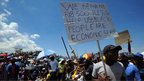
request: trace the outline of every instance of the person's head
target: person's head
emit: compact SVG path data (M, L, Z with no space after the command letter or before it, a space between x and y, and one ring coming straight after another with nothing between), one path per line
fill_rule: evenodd
M67 62L66 61L65 59L62 59L59 63L63 65Z
M92 60L93 63L97 63L98 61L98 57L93 59Z
M55 57L54 56L50 56L50 60L53 61L54 61Z
M15 59L11 59L12 66L13 65L15 64Z
M143 55L139 53L135 53L137 54L134 54L134 59L138 61L143 61Z
M133 56L135 62L138 67L140 67L144 64L143 61L143 55L139 53L135 54Z
M119 54L119 61L123 63L124 65L128 63L131 56L128 52L123 52Z
M115 64L113 63L117 62L118 58L118 52L123 48L120 46L108 45L104 47L103 52L103 53L106 58L105 57L106 63L108 63L110 65Z
M72 60L71 59L67 59L67 62L68 64L72 62Z

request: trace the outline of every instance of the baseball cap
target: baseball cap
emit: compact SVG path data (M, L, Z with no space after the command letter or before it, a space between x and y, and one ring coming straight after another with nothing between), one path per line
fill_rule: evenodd
M134 54L134 57L143 58L143 55L141 53L138 53Z
M120 46L110 45L108 45L104 47L103 52L104 54L110 51L117 50L117 51L122 50L122 47Z

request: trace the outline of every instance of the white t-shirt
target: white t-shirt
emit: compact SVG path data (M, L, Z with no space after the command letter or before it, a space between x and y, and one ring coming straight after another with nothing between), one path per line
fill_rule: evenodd
M51 70L53 71L57 71L56 70L58 67L58 63L55 59L54 61L50 61Z
M101 61L95 64L94 65L92 75L93 77L98 78L98 75L103 76L105 74L104 65L103 67L103 62ZM111 79L111 81L116 81L116 79L114 75L114 74L111 69L108 65L104 63L106 68L107 76L109 76Z

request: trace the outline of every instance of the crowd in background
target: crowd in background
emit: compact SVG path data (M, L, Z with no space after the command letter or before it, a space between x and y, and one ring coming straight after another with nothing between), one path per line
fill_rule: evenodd
M135 54L132 54L127 52L123 52L119 53L120 50L122 49L121 46L108 45L103 49L103 53L104 57L100 56L100 53L94 54L89 54L89 56L85 57L82 56L78 58L79 57L68 58L55 55L56 54L52 55L36 60L37 59L33 59L38 55L36 54L34 55L33 53L29 54L30 53L24 54L26 53L20 54L22 53L13 54L5 56L4 55L2 59L0 59L0 81L140 81L144 80L144 60L143 55L139 53Z

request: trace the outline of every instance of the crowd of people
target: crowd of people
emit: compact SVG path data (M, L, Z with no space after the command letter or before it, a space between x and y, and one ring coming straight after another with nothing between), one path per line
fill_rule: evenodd
M2 59L0 61L0 81L140 81L144 80L144 60L143 55L139 53L135 54L132 54L128 52L118 52L123 49L122 48L121 46L109 45L108 45L104 47L102 56L100 56L99 52L98 54L95 58L95 55L91 53L92 57L86 58L82 57L78 58L76 57L72 58L68 58L60 57L53 55L47 56L49 57L44 57L38 60L32 59L31 58L26 56L26 55L17 54L10 57L6 56Z

